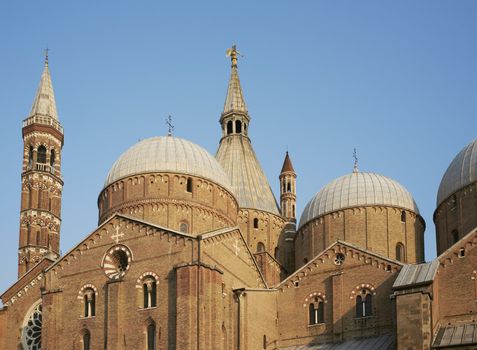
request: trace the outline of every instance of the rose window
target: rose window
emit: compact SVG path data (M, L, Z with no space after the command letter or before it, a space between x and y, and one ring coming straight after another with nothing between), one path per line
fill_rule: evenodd
M340 253L339 253L335 255L334 263L337 265L342 265L344 263L345 259L345 258L344 254Z
M23 328L22 333L22 342L24 350L41 350L41 341L42 319L42 306L40 302L31 312Z

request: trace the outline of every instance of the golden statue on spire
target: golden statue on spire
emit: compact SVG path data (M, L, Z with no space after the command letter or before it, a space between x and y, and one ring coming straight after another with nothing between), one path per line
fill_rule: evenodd
M242 57L244 56L236 49L236 45L235 44L231 47L233 48L228 48L226 51L226 55L227 57L231 57L232 67L237 67L237 55L238 55Z

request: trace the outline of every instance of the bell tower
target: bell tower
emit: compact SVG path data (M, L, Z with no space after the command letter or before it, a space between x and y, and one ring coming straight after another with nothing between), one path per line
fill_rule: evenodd
M281 212L282 216L289 220L289 221L296 222L296 173L293 167L291 160L287 151L279 178L280 182L280 204Z
M48 51L46 51L44 67L39 86L29 116L23 121L22 134L24 147L23 155L20 222L18 268L18 278L34 267L44 256L54 260L59 257L60 228L61 220L61 199L63 187L63 182L61 174L61 152L64 140L63 128L58 120L55 100L48 63Z

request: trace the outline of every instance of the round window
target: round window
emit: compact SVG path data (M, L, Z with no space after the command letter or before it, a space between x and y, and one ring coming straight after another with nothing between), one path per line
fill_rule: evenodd
M334 262L337 265L342 265L344 263L345 259L345 255L341 253L337 253L335 257Z
M113 280L117 280L122 278L126 274L130 267L131 259L131 254L130 250L126 247L121 245L117 245L108 250L103 259L102 266L107 277Z

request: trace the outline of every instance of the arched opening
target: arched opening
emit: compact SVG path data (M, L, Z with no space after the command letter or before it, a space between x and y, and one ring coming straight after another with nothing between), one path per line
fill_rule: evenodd
M257 247L257 253L264 252L265 252L265 247L264 243L260 242L258 242Z
M96 307L95 303L96 299L95 291L91 288L86 288L83 294L84 308L84 316L85 318L94 317L95 315L95 311Z
M265 334L263 336L263 349L267 349L267 338Z
M82 338L83 345L82 350L90 350L91 336L89 331L87 330L86 330L83 335L83 340Z
M289 181L287 184L287 192L291 192L291 184Z
M324 302L321 298L315 297L313 302L309 304L309 324L312 325L322 323L324 323Z
M295 205L292 205L292 214L294 218L296 214L295 211Z
M31 146L29 147L28 162L28 168L31 168L33 163L33 146Z
M242 131L242 124L240 120L236 120L235 125L235 132L237 133L241 133Z
M41 242L41 236L40 231L37 231L36 236L36 245L39 246Z
M287 183L283 182L283 193L287 192L286 191L286 184Z
M404 262L404 247L402 243L398 243L396 246L396 260L401 261L399 262Z
M369 290L365 289L362 289L360 294L356 298L356 317L358 318L371 316L372 314L372 295Z
M187 222L181 222L180 225L179 231L183 233L189 233L189 226Z
M232 121L228 121L227 124L227 135L232 134L233 132L233 123Z
M154 277L150 276L146 276L143 280L143 308L149 308L156 307L157 305L157 283Z
M50 155L50 166L54 167L53 166L55 165L56 159L56 155L54 150L52 148Z
M278 260L279 260L279 247L275 247L274 254L275 259Z
M37 154L37 163L45 164L46 162L46 153L47 151L45 146L42 145L38 147Z
M258 218L254 218L253 222L253 226L255 229L259 229L258 228L259 221Z
M155 336L156 332L156 328L155 323L151 322L147 327L147 350L155 350L156 348L156 340Z
M404 223L406 222L406 213L403 209L401 212L401 222Z
M190 193L192 193L193 187L193 185L192 178L187 178L186 187L186 191Z

